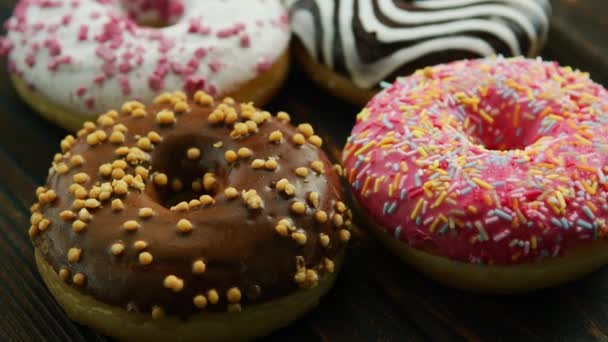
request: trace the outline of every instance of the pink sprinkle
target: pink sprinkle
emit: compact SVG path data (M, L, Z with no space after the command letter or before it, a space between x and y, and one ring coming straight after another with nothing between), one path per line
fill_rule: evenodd
M271 63L269 59L265 57L261 57L263 58L260 58L256 66L257 71L261 73L262 72L266 71L271 68Z
M158 91L162 89L164 85L164 83L163 78L158 75L154 74L152 74L148 79L148 84L151 89L155 91Z
M197 33L201 27L199 19L192 19L189 24L188 31L190 33Z
M72 0L71 2L71 6L74 8L80 7L78 6L80 5L79 0Z
M119 75L118 77L118 81L123 95L127 95L131 94L131 89L130 82L127 76L123 75Z
M159 44L159 49L158 47L159 52L164 53L168 52L169 51L174 47L175 44L176 43L163 37L160 41Z
M49 62L48 67L51 71L55 71L59 68L58 67L64 64L69 64L73 61L72 60L71 56L67 55L56 57Z
M99 86L102 86L106 78L107 77L103 74L101 74L96 76L95 76L93 80L94 83Z
M72 15L71 14L67 14L62 17L62 23L64 26L68 26L70 23L72 19Z
M120 64L119 68L119 72L124 74L130 72L132 69L132 67L129 62L125 62L121 64Z
M13 43L7 39L3 37L0 37L0 56L2 56L6 55L11 51L13 47Z
M93 109L94 107L94 98L88 98L85 100L85 104L88 109Z
M205 48L201 47L199 48L197 48L194 52L195 57L199 58L200 59L206 56L207 52L207 50Z
M42 8L46 8L59 7L62 5L62 1L58 0L43 0L39 2L39 6Z
M113 50L108 47L104 45L99 45L97 49L96 50L96 55L106 62L113 62L116 58L116 56Z
M76 94L78 97L82 97L86 92L86 88L84 87L80 87L76 90Z
M217 95L218 91L217 92L217 87L214 85L209 85L208 89L206 91L209 95L213 96Z
M190 95L194 94L196 91L204 89L205 85L206 82L204 77L202 76L189 76L186 81L184 85L184 91Z
M124 52L121 56L121 57L123 61L127 61L131 59L134 55L133 52L128 51Z
M87 39L88 35L88 26L86 25L81 25L79 28L78 35L78 39L81 41L83 41Z
M241 31L245 29L245 25L242 23L238 23L231 27L227 28L217 31L216 36L219 38L226 38L231 36L236 35Z
M94 20L99 18L101 15L101 13L97 11L95 11L91 13L90 18Z
M32 29L37 32L43 29L44 29L45 25L43 22L38 22L33 25L32 24Z
M240 39L240 45L245 48L250 46L250 38L247 34L243 34Z
M212 72L215 73L219 72L222 66L221 60L215 59L209 63L209 67Z
M194 58L192 58L188 61L187 66L195 71L198 70L200 64L198 60Z
M201 25L198 30L198 33L202 35L207 35L211 32L211 28L209 26Z
M49 50L49 54L52 56L56 56L60 54L61 54L61 46L59 42L56 38L49 38L44 41L43 46L47 48Z
M31 53L27 55L25 59L26 64L31 68L35 65L36 59L36 57L34 53Z
M115 64L112 62L107 62L103 64L102 69L102 70L107 78L110 78L114 76L116 72Z
M58 24L51 24L47 26L47 32L52 33L54 33L59 29L60 25Z
M284 12L286 13L281 14L280 18L279 19L280 23L285 26L289 25L289 17L288 13Z

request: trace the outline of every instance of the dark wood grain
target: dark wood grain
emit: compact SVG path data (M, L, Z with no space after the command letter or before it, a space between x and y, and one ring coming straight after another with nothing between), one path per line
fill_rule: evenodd
M460 341L608 341L608 267L571 284L523 295L505 296L478 295L446 288L428 279L402 263L366 234L364 229L356 235L336 286L318 308L300 320L268 337L269 341ZM36 185L43 183L52 157L58 150L58 141L66 132L44 121L19 100L10 83L2 61L0 69L0 198L0 341L107 341L104 337L69 320L47 291L39 277L34 265L32 248L27 237L28 211ZM554 5L553 28L543 56L590 71L594 79L608 85L608 39L608 23L604 18L608 5L605 0L555 0ZM341 148L353 124L358 108L339 101L318 89L296 68L292 72L287 83L269 109L289 111L297 122L311 121L324 139L327 150L335 161L339 159ZM0 21L9 16L14 0L0 0Z

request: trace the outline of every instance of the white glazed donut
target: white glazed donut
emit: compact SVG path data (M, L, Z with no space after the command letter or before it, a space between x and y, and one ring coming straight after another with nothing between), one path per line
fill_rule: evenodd
M108 108L113 108L130 99L149 101L158 93L167 90L204 91L215 96L232 95L249 82L260 77L278 64L283 64L281 70L287 70L286 55L289 39L288 15L278 0L237 1L230 0L20 0L6 26L8 33L0 42L0 52L8 53L9 67L21 95L39 111L47 116L58 116L58 111L68 112L76 122L62 124L69 128L78 126L83 121ZM267 100L269 96L251 95L240 100ZM277 83L277 88L283 75L276 75L269 80ZM37 103L45 100L51 104L46 106ZM44 113L45 109L53 109L55 113ZM145 26L141 23L158 25L163 27Z

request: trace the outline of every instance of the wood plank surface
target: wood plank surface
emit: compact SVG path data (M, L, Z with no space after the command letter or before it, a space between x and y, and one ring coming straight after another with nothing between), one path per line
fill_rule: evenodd
M430 280L402 263L362 230L351 244L347 260L336 285L317 309L300 320L268 337L269 341L514 341L608 341L608 267L568 285L522 295L501 296L477 295L444 287ZM42 119L18 99L5 70L5 61L0 61L0 341L105 341L109 339L70 321L47 291L34 266L32 248L26 233L29 219L28 208L32 201L35 187L44 182L53 154L59 151L58 141L67 133ZM595 80L608 84L608 39L608 22L604 17L608 9L608 0L555 0L554 5L553 28L543 56L590 71ZM338 161L341 148L353 124L358 108L339 101L315 87L298 68L294 68L283 90L269 107L272 111L285 110L291 113L295 122L310 121L322 135L332 158ZM9 17L14 1L0 0L0 22Z

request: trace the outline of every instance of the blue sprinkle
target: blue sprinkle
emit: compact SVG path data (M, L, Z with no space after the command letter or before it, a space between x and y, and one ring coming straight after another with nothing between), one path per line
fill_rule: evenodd
M404 187L402 190L401 188L400 195L400 200L404 200L407 194L407 191Z
M421 223L421 217L419 216L417 217L415 223L416 221L416 225L420 225Z
M522 127L518 127L516 130L515 134L518 138L521 134L522 132Z
M439 230L440 235L446 234L444 233L448 230L449 226L446 222L444 225L443 224Z
M391 86L391 83L384 81L380 81L379 84L380 88L385 89Z
M468 187L466 188L461 190L460 193L461 195L465 195L469 193L469 192L473 190L473 187Z
M384 202L383 207L383 211L382 209L383 215L385 215L387 214L388 205L390 204L388 202Z
M416 172L415 175L415 180L414 178L415 184L415 186L418 187L422 185L421 183L420 174L421 173Z
M563 225L561 221L554 217L552 217L551 220L552 223L556 226L560 228L564 228Z
M496 181L491 184L495 187L500 187L504 186L505 182L503 181Z
M590 223L582 219L578 219L580 220L577 220L577 223L580 227L591 230L593 227Z
M393 171L396 172L399 170L399 165L396 163L395 162L392 166Z
M395 210L397 206L397 202L392 202L389 207L388 206L387 212L389 215L394 213Z
M565 229L569 229L570 227L570 225L567 219L563 217L561 218L561 222L563 226Z
M401 230L402 230L401 226L399 226L395 228L394 235L396 239L399 239L400 238Z
M394 125L388 121L387 117L385 115L383 119L382 118L382 123L383 123L386 128L387 126L387 128L392 130L394 127Z
M501 218L506 219L504 220L512 221L513 219L511 215L506 212L502 210L497 208L496 210L495 208L495 214Z
M587 216L589 219L594 220L595 218L595 216L591 209L586 205L584 206L583 207L583 211Z

